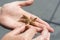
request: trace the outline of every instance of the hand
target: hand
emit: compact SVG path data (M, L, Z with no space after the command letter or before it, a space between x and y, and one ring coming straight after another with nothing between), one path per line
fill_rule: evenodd
M26 31L23 30L25 29L25 26L22 26L21 28L16 28L16 29L14 29L14 30L8 33L2 38L2 40L50 40L50 32L48 32L48 30L45 28L43 30L41 34L41 35L39 35L39 36L33 39L32 39L35 36L35 34L37 34L37 31L36 28L32 27L28 29ZM23 31L24 31L24 32ZM23 32L23 33L22 32Z
M37 27L45 27L51 32L55 31L53 30L54 29L50 27L50 25L38 17L28 12L27 12L20 7L28 6L32 4L34 0L28 0L26 1L18 1L5 4L1 9L0 20L0 24L1 24L9 28L13 29L17 27L21 27L21 25L25 25L25 23L19 22L18 21L22 16L23 15L27 16L27 17L32 19L37 18L35 22L33 24Z

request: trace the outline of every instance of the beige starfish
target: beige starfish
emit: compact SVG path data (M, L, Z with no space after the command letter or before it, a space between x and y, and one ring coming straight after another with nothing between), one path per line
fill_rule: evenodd
M28 16L23 15L23 17L20 17L22 18L18 21L21 22L22 22L26 24L33 25L34 25L33 22L35 22L37 18L32 19L27 17Z

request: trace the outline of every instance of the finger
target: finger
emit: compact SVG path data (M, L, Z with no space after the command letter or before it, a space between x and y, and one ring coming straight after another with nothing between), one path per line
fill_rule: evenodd
M47 35L45 35L44 40L50 40L50 32L47 33ZM43 35L43 34L42 35ZM43 37L43 36L42 36Z
M18 27L16 28L12 31L7 34L9 35L16 35L24 31L25 29L25 25L20 26L22 27Z
M37 19L38 22L43 24L47 26L46 27L50 32L54 32L54 29L46 22L40 19Z
M41 35L34 39L32 40L44 40L49 34L49 33L47 29L44 29L41 34Z
M24 36L23 37L28 39L32 39L37 32L35 28L31 27L33 28L30 28L25 32L20 35L20 36Z
M21 2L20 6L21 4L22 8L23 6L27 6L31 5L34 1L35 0L26 0L28 1Z
M39 32L43 31L41 30L43 29L36 26L28 25L26 25L30 28L33 27Z
M46 37L45 36L44 40L50 40L50 33L48 33Z
M44 37L43 35L36 37L38 38L32 39L35 40L50 40L50 33L49 33Z
M43 28L47 26L38 22L33 22L33 24L31 25L41 28Z
M24 1L20 1L12 2L13 4L18 5L22 7L24 6L28 6L32 4L34 0L28 0Z

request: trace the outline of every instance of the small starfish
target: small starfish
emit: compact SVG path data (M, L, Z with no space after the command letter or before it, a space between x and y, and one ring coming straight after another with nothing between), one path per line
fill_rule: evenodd
M26 24L33 25L34 23L32 22L35 22L37 18L32 19L27 17L28 16L23 15L23 17L20 17L22 18L18 21L21 22L22 22Z

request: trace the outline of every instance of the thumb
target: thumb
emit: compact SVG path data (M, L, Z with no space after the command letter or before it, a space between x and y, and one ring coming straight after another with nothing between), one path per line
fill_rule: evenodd
M14 4L18 5L22 7L24 6L28 6L32 4L34 0L29 0L25 1L21 1L11 2Z
M19 4L22 6L27 6L31 5L34 1L35 0L26 0L28 1L23 1Z
M7 34L9 35L16 35L24 31L25 29L25 25L21 25L23 26L16 28L12 31Z

